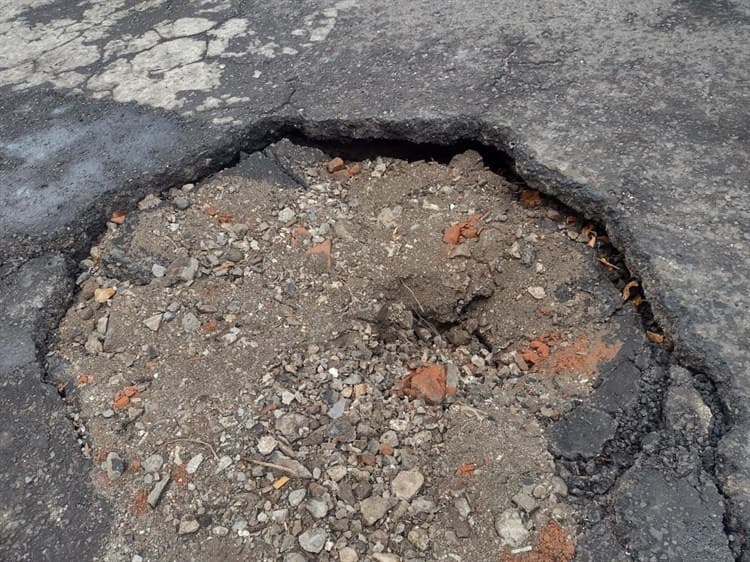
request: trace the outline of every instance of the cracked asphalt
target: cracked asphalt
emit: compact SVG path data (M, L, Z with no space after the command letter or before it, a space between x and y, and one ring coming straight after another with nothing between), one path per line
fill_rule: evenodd
M609 510L592 512L595 530L579 548L578 559L750 560L750 351L750 173L750 88L750 7L743 1L707 3L692 0L589 4L559 0L544 3L419 1L389 5L370 1L254 2L79 1L4 0L0 4L0 335L2 343L0 409L0 558L11 560L95 559L108 524L107 507L94 496L55 388L44 383L47 342L70 298L75 263L114 208L130 208L144 194L200 178L289 133L313 141L396 140L459 146L471 141L508 153L523 180L606 226L612 241L625 255L675 348L665 365L664 429L643 438L637 459L611 493ZM708 407L714 421L706 439L695 439L700 415Z

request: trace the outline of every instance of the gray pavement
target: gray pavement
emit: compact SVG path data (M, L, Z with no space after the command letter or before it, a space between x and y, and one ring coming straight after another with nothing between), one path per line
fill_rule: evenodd
M581 551L581 559L609 559L605 552L629 552L634 559L706 560L729 545L735 558L750 561L750 350L750 4L746 1L524 2L370 1L184 2L111 0L79 3L17 0L0 2L0 246L4 331L1 385L17 385L2 399L30 406L2 407L2 482L40 471L51 475L33 493L19 485L0 490L0 559L61 560L85 536L84 558L96 557L97 537L106 531L106 512L95 508L75 446L22 444L44 430L36 417L43 411L50 441L75 442L55 420L61 415L42 380L44 345L65 300L12 292L35 276L44 279L47 260L83 251L111 208L133 205L139 195L206 174L290 131L312 139L393 139L446 144L476 141L508 152L526 181L603 223L642 282L656 314L676 345L670 361L687 369L715 421L708 443L692 443L683 429L670 426L644 443L643 454L612 493L612 508ZM678 462L655 469L653 458L666 449L691 452L687 468ZM59 534L39 514L54 513L63 502L69 515ZM632 505L643 505L652 533L635 532L639 520ZM51 468L49 450L68 459L64 470ZM678 516L673 508L680 498L688 498ZM68 279L67 271L49 279Z

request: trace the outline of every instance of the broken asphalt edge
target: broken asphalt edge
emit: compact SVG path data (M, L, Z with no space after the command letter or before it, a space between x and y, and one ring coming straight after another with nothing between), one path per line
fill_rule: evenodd
M541 165L515 132L508 128L476 118L461 118L318 120L283 115L265 117L241 128L221 131L214 138L214 143L175 156L174 161L150 170L134 170L135 179L115 185L76 213L76 218L56 232L26 237L10 251L0 247L0 262L7 264L0 274L2 286L29 259L45 255L61 254L77 260L104 230L107 216L116 208L131 209L146 193L161 192L181 183L198 182L216 172L239 161L241 154L255 152L286 136L310 143L387 141L462 147L470 143L499 151L511 160L516 173L531 187L553 197L581 214L605 227L614 246L622 252L630 271L641 280L644 292L652 306L655 317L675 344L672 358L696 376L705 377L713 395L705 397L709 405L720 408L726 423L710 444L715 448L731 429L732 421L722 390L728 368L707 342L690 333L681 320L681 313L665 301L664 294L650 264L648 248L642 247L638 238L619 220L618 211L607 204L595 186L574 181L560 172ZM32 327L39 365L43 366L51 332L59 322L69 303L68 299L54 301L54 310L38 310ZM745 535L748 522L738 515L733 496L723 489L730 474L717 475L713 470L710 476L722 493L725 504L725 533ZM68 276L72 279L74 268L68 267ZM739 559L744 549L734 553ZM48 381L46 371L41 382Z

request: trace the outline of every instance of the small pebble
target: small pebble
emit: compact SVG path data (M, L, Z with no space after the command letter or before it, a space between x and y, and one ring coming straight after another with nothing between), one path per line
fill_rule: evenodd
M183 535L196 533L199 529L200 525L197 520L193 519L188 519L180 522L178 532L179 535Z
M277 440L271 436L266 435L260 438L257 446L258 452L262 455L267 455L271 454L277 445Z
M158 472L163 465L164 461L162 456L158 454L153 454L148 457L142 461L142 467L146 473L154 472Z
M150 492L147 497L147 501L148 505L152 508L156 508L164 491L166 488L170 480L170 476L171 475L167 474L161 478L154 486Z
M527 292L535 299L540 300L546 298L546 293L544 288L539 286L532 286L527 289Z
M190 459L190 460L187 464L186 469L187 474L195 474L198 470L204 459L204 455L202 453L198 453Z
M327 532L323 529L315 528L306 531L299 535L298 540L300 547L309 553L316 554L320 553L325 545L328 537Z
M124 471L124 463L121 457L115 452L110 452L107 456L105 462L103 463L103 467L106 472L109 479L112 480L116 480L120 478Z

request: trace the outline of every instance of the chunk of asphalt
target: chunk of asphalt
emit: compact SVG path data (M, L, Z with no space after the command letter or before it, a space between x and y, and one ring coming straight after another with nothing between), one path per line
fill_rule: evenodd
M4 373L29 364L34 362L36 358L36 349L30 330L22 330L16 329L2 324L0 327L0 345L4 351L0 355L0 372Z
M93 559L98 555L100 544L111 519L107 506L95 492L89 477L90 464L80 453L75 433L54 386L44 382L46 373L36 358L41 351L34 345L58 319L67 303L71 282L67 275L66 260L59 253L33 258L0 280L0 348L3 352L0 362L0 482L0 504L10 517L0 518L0 560L25 560L31 555L48 560ZM51 524L50 514L57 514Z
M724 506L722 499L713 483L703 471L697 479L693 476L679 478L662 467L656 468L636 467L626 472L614 493L615 533L636 560L689 560L693 562L729 562L734 560L723 525Z
M591 458L600 454L605 443L614 437L617 427L617 423L610 415L603 411L586 405L581 405L552 427L551 434L551 444L555 453L568 459Z
M603 370L601 383L591 397L591 404L600 409L612 414L621 410L625 410L637 402L640 388L641 372L630 360L623 360L616 363L611 369Z
M604 521L587 530L578 542L576 546L576 558L577 562L631 562L633 560L619 544L609 523Z
M226 172L243 177L261 181L284 187L300 187L300 182L279 164L277 160L269 156L263 152L256 152L247 155L234 167Z

